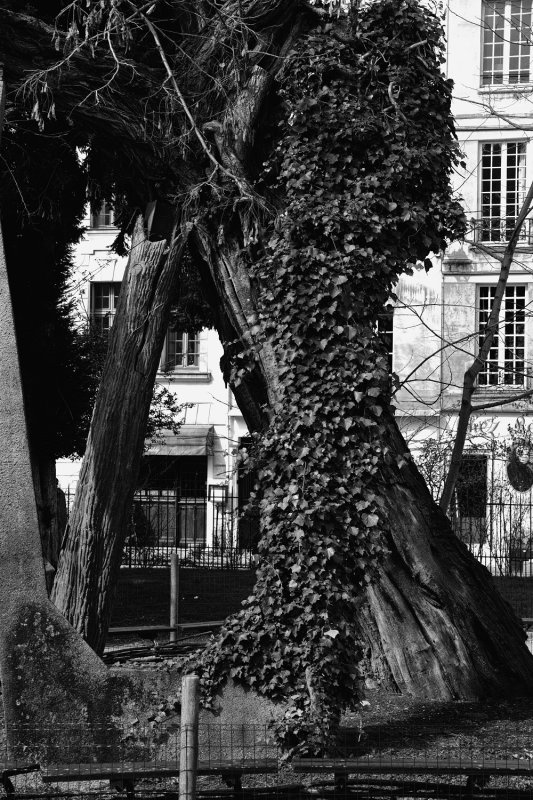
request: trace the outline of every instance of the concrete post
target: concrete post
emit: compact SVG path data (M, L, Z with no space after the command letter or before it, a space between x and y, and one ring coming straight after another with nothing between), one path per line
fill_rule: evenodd
M196 792L196 783L198 756L198 730L199 708L199 677L195 675L183 676L182 685L180 734L180 765L179 788L179 800L195 800Z
M176 642L178 637L178 632L177 628L179 620L179 555L173 552L170 557L170 627L174 629L170 631L170 642Z

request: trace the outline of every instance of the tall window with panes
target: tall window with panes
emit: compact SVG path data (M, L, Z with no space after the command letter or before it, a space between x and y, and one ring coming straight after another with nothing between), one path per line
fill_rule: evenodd
M167 333L163 354L162 363L162 367L165 371L179 369L198 369L200 362L200 336L199 332L187 332L169 329Z
M481 144L481 240L498 243L508 241L514 229L519 212L526 194L526 142L483 142ZM522 229L519 241L529 241L531 229L531 220L527 219Z
M393 338L394 334L394 329L393 325L394 321L394 306L385 306L384 311L378 316L377 325L377 331L380 336L387 351L387 360L389 373L392 373L393 367L393 358L394 342Z
M483 29L481 79L482 86L529 84L531 80L532 12L532 0L486 0L483 4Z
M500 313L498 328L487 359L478 377L478 386L483 387L523 387L526 381L525 324L526 296L526 285L511 285L506 288ZM495 285L479 287L478 308L478 329L482 340L487 325L496 290Z
M91 285L91 323L94 330L106 337L107 337L112 326L116 312L121 282L93 282Z
M104 200L98 212L91 212L91 228L98 229L114 227L115 223L114 211L109 202Z

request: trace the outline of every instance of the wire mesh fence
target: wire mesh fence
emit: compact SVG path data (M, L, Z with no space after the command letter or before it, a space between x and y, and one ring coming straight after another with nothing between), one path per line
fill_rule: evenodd
M255 568L234 570L223 568L209 568L194 565L179 559L178 607L179 623L190 623L222 619L239 610L242 602L252 591L255 579ZM119 574L112 615L111 629L122 626L170 625L171 582L170 568L122 568Z
M483 718L481 712L461 714L459 709L452 721L431 723L396 720L377 725L347 727L334 737L324 753L300 751L287 758L280 752L270 725L208 723L195 729L177 724L160 728L136 726L128 729L58 725L52 729L17 729L17 738L26 743L16 758L9 757L6 747L0 757L3 784L10 796L104 796L123 789L129 798L161 796L192 800L196 797L248 796L309 798L323 797L404 797L533 798L533 715L509 721Z
M21 743L14 757L5 744L0 755L0 770L4 787L9 796L81 796L92 794L99 797L124 790L130 798L135 796L174 795L182 800L193 800L197 789L199 794L241 794L246 785L275 789L280 784L278 773L280 754L267 725L234 725L206 724L196 727L177 723L159 728L149 725L144 728L138 725L128 729L110 726L87 725L87 727L58 725L53 728L20 727L11 731L11 741Z
M517 719L491 719L481 704L474 709L450 704L451 720L435 722L393 720L386 724L373 725L342 731L326 757L310 756L295 756L290 767L301 779L307 790L322 796L353 796L373 798L390 797L484 797L531 797L533 793L533 716L519 713Z

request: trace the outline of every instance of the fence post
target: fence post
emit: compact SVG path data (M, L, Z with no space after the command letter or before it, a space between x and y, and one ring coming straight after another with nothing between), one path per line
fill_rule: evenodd
M180 763L179 786L179 800L195 800L196 790L196 780L198 756L198 730L199 708L199 677L195 675L183 676L182 683L180 737Z
M170 556L170 625L171 629L170 634L170 642L175 642L178 638L179 604L179 555L173 552Z

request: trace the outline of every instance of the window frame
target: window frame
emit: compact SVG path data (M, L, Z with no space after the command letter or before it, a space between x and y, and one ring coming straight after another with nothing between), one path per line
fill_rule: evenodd
M500 312L497 332L486 361L478 375L477 382L478 389L482 391L501 390L517 391L525 389L528 384L528 377L526 373L527 356L526 313L528 302L528 288L526 283L507 284ZM482 326L486 325L497 284L478 284L476 294L476 325L480 340L483 338ZM523 303L517 315L518 290L520 290ZM508 341L508 335L514 338L511 346ZM506 381L508 375L514 376L515 380ZM511 331L505 330L511 325L515 329ZM522 358L517 354L517 350L522 350ZM506 351L513 351L510 359ZM522 340L518 345L516 341L518 337Z
M393 374L394 360L394 316L395 306L388 304L378 316L376 327L376 331L387 349L387 362L390 374Z
M116 228L115 217L115 213L114 209L108 201L103 200L99 211L94 213L91 209L90 216L90 228L93 230L106 230ZM107 216L109 216L109 222L99 222L103 217L104 221Z
M533 81L532 23L533 19L533 0L482 0L482 26L480 64L480 85L482 89L498 87L529 87ZM518 14L520 19L518 24L514 24L513 17ZM510 69L514 60L517 64L516 69ZM501 70L494 65L501 60ZM503 6L503 14L496 9ZM487 63L492 63L491 69L486 68ZM520 6L518 12L512 9ZM523 18L530 19L524 23ZM513 52L514 47L518 52ZM488 18L492 18L488 24Z
M103 337L108 337L113 324L117 309L121 285L121 281L90 281L90 317L91 327L99 332ZM96 309L96 291L105 286L109 287L110 308ZM107 319L108 324L106 328L102 322Z
M489 453L477 452L466 450L462 456L453 499L454 515L454 533L470 548L474 546L481 546L487 541L487 515L489 499L489 469L490 457Z
M527 192L527 162L528 152L527 141L521 139L483 141L479 142L479 226L476 237L480 241L503 245L508 241L513 230ZM532 244L533 240L532 218L528 217L524 222L518 241L522 244ZM509 176L514 168L515 172L513 195L509 190ZM495 160L499 157L500 161L498 178L496 172ZM491 153L487 152L487 148L492 148ZM500 147L499 154L494 151ZM516 148L514 154L510 148ZM487 155L490 161L484 161ZM497 214L492 213L497 207Z
M201 331L191 331L175 330L169 328L166 334L160 364L161 371L166 372L185 372L190 371L199 372L201 365ZM178 340L178 336L181 337L181 364L173 363L169 362L176 360L176 352L175 345ZM189 352L189 347L191 342L196 343L193 352ZM172 347L170 345L170 340L172 336L176 336L176 341ZM191 355L193 358L193 363L188 363ZM174 355L168 355L174 349Z

